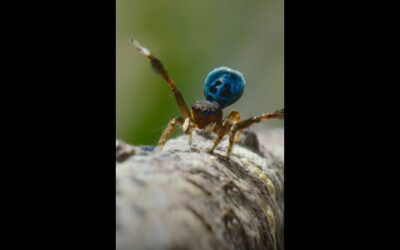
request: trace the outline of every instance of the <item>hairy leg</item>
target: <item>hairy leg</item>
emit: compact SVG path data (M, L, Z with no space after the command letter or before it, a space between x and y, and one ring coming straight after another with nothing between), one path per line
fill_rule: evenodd
M279 110L272 113L266 113L256 116L250 118L242 121L236 124L236 130L240 130L249 127L255 123L271 119L284 119L284 110L282 109L283 110Z
M235 129L231 129L229 132L229 143L227 153L227 158L229 159L231 155L233 148L234 145L236 141L235 140Z
M162 77L167 83L170 89L173 93L176 100L178 106L184 118L188 118L192 120L190 109L188 107L181 93L163 65L161 61L153 55L151 53L148 49L142 46L135 40L131 39L131 43L140 51L140 53L150 60L150 63L154 71L162 76Z
M192 133L195 128L195 126L193 126L193 124L190 120L189 118L185 118L182 125L182 128L185 134L188 134L188 141L190 146L192 143Z
M170 136L174 129L176 125L183 125L184 121L185 120L181 117L172 118L167 127L164 131L162 135L159 140L158 145L160 148L161 149L162 149L164 145Z
M219 144L221 141L223 137L229 130L233 123L234 122L239 122L240 120L240 116L239 112L234 110L229 114L222 124L222 125L216 127L217 135L217 137L212 148L209 151L211 154Z
M255 116L245 120L239 122L232 125L230 131L229 144L227 153L227 157L229 158L232 152L234 144L236 143L235 138L236 138L238 133L239 133L244 129L249 127L255 123L256 123L270 119L284 119L284 109L280 110L279 110L272 113L265 113L258 116Z

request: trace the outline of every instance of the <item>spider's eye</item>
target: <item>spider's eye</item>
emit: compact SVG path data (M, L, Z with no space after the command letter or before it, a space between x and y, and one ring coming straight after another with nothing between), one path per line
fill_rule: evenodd
M215 69L210 72L205 80L204 87L204 94L207 100L214 102L216 102L223 108L232 104L238 100L242 95L244 90L245 82L243 75L238 71L233 70L227 67L220 67Z

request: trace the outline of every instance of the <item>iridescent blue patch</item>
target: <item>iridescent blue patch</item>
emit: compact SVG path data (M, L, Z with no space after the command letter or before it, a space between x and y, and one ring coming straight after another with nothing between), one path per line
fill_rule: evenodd
M232 104L236 102L242 96L244 89L245 85L245 81L243 75L238 71L233 70L227 67L220 67L211 71L205 79L203 92L207 100L214 102L216 102L223 108Z

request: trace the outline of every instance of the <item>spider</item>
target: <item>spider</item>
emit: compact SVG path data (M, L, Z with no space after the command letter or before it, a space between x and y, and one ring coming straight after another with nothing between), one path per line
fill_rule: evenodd
M243 129L247 128L256 123L270 119L284 119L284 109L279 110L271 113L266 113L243 120L241 120L239 112L235 110L231 111L224 119L223 114L223 109L239 100L243 93L245 85L245 80L242 73L224 66L213 69L207 76L205 80L203 89L205 100L196 101L190 110L185 101L181 93L160 60L153 55L148 49L140 45L138 41L131 39L131 43L149 60L153 70L163 78L167 83L175 98L181 113L181 116L171 119L161 136L158 143L159 148L162 149L164 145L177 125L182 126L184 133L188 134L190 146L192 143L192 132L196 129L204 130L207 134L213 132L217 135L213 145L208 152L212 154L225 135L229 133L229 143L227 151L227 159L231 156L234 144L238 141L240 135Z

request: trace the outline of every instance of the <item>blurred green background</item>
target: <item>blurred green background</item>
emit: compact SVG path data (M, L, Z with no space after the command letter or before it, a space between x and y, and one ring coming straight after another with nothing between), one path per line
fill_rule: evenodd
M189 107L197 100L203 99L202 86L205 78L209 71L218 66L227 66L242 72L246 80L245 92L240 100L224 110L225 114L234 109L241 111L242 119L265 112L271 112L284 107L284 29L283 0L261 0L255 1L229 0L117 0L116 55L116 137L132 144L156 144L163 130L171 118L179 115L179 110L166 84L161 77L153 73L148 61L130 45L129 39L133 37L155 54L163 63L183 94ZM274 120L256 125L264 127L283 127L283 121ZM181 133L181 128L174 134Z

